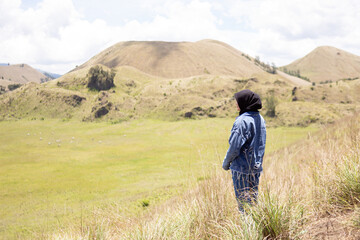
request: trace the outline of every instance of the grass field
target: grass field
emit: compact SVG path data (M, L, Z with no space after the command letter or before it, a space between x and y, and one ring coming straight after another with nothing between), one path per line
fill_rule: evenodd
M80 221L95 208L106 208L113 205L119 207L124 214L131 216L143 210L145 205L151 207L184 191L190 183L206 178L204 170L211 166L221 166L221 161L228 147L227 140L234 119L205 119L170 122L154 120L140 120L115 124L107 123L86 123L74 121L64 122L60 120L45 120L0 122L0 205L0 237L5 239L11 237L26 238L35 234L50 232L55 229ZM269 128L266 150L267 154L295 142L317 128Z

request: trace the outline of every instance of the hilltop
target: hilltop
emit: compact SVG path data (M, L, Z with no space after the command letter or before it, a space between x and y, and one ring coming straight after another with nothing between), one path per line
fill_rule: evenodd
M40 72L30 66L26 64L17 64L13 65L1 65L0 68L0 85L4 86L8 86L10 84L24 84L30 82L40 83L45 82L49 80L49 78Z
M343 79L355 79L360 77L360 56L358 56L340 49L334 47L328 46L322 46L318 47L305 56L287 65L282 67L282 69L286 69L288 71L292 71L294 72L299 71L301 76L309 78L311 82L317 82L315 83L326 82L334 82Z
M261 68L255 65L245 57L244 53L222 42L211 40L203 40L196 42L172 42L150 41L140 41L120 42L105 50L95 56L75 70L99 64L112 68L127 66L133 67L145 73L155 76L167 78L180 78L206 74L219 75L228 75L245 77L249 77L254 74L264 72Z

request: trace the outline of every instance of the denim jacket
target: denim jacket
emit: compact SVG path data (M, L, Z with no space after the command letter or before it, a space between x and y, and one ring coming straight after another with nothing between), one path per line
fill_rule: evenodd
M235 122L232 128L231 133L229 140L230 145L226 155L223 162L223 167L226 171L230 169L244 173L258 173L262 171L262 163L265 150L266 136L266 129L265 122L263 118L259 112L245 112L236 118Z

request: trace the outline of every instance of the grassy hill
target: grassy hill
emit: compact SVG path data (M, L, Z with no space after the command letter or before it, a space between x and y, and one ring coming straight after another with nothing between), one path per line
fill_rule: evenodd
M197 119L219 117L223 118L236 116L234 109L235 102L232 98L234 93L247 88L259 93L263 100L263 106L262 114L265 115L271 107L268 103L274 97L276 104L276 116L266 118L269 125L304 126L314 123L329 123L342 116L352 114L360 109L358 92L360 84L360 79L349 81L343 80L335 84L330 83L312 86L300 84L283 74L271 74L263 70L263 67L252 58L229 46L218 41L205 40L194 43L138 42L125 42L117 44L104 51L76 69L53 81L41 84L31 83L6 94L0 95L0 119L42 119L46 118L75 119L83 121L104 121L119 122L131 119L147 118L169 120L178 120L186 118ZM87 87L89 70L95 66L100 66L106 71L115 73L114 81L115 87L105 91L92 90ZM180 71L177 67L195 60L210 71L205 73L189 67L184 66L184 72ZM180 73L175 77L164 77L152 75L156 73L167 75L174 73ZM166 49L167 54L156 54L152 51L161 48ZM231 65L235 65L232 72L226 70L224 63ZM147 58L150 63L134 64ZM181 61L175 56L184 56L190 57ZM122 66L126 62L137 66ZM110 68L109 62L119 63ZM202 56L207 51L211 53L208 57ZM188 77L179 77L188 74L195 74ZM159 63L154 67L155 60Z
M178 198L170 200L159 206L149 209L142 214L132 218L126 217L115 207L107 211L101 209L95 210L93 216L76 225L70 230L65 230L52 236L58 239L89 239L93 238L114 239L267 239L359 239L360 235L360 180L360 150L359 146L360 132L360 120L359 115L339 122L333 126L325 128L317 134L309 134L306 139L276 152L265 157L264 170L260 179L259 201L255 207L248 206L246 215L239 214L233 192L231 175L217 166L209 170L206 178L195 184L193 188ZM206 159L221 164L221 160L213 156L213 160Z
M99 64L112 68L116 68L122 66L128 66L133 67L145 73L166 78L181 78L207 74L218 75L228 75L245 77L249 77L264 70L257 66L240 51L222 42L211 40L204 40L196 42L162 42L150 41L139 42L135 41L129 42L121 42L103 51L76 69L75 70Z
M48 81L48 77L43 74L30 66L26 64L17 64L13 65L8 65L0 66L0 85L5 86L7 86L11 84L24 84L29 82L33 82L40 83Z
M293 72L299 71L301 76L309 78L311 82L319 83L322 82L330 81L334 82L343 79L349 79L360 78L360 56L358 56L340 49L334 47L328 46L322 46L318 47L304 57L297 60L287 65L282 67L282 69L286 69Z
M116 67L115 87L108 91L91 91L86 86L86 68L68 74L58 80L44 84L28 84L10 93L0 96L0 119L16 119L20 118L31 119L51 118L70 119L76 119L86 121L110 121L117 122L131 119L148 118L171 120L184 119L187 112L194 119L213 117L235 117L233 93L248 88L260 94L265 104L261 114L266 115L268 108L266 99L273 94L277 100L276 113L276 118L267 118L268 124L273 125L299 125L303 126L316 122L323 123L332 122L336 119L346 114L350 115L359 110L359 98L357 92L360 86L360 81L343 81L333 85L327 84L312 86L297 86L281 76L265 73L248 78L225 76L204 75L186 78L169 79L152 76L130 67ZM104 106L109 110L106 115L99 117L95 114Z
M94 208L101 208L104 214L121 211L123 218L145 213L147 208L152 208L175 196L179 196L194 183L202 181L208 177L205 170L214 166L221 166L214 158L226 152L228 135L233 123L233 118L209 118L195 121L185 120L172 122L156 120L136 120L113 124L106 122L63 121L58 119L5 121L0 121L0 206L0 239L54 239L46 234L53 232L58 232L59 228L69 230L80 222L92 218ZM268 128L268 143L266 152L270 153L307 136L308 132L313 132L316 128Z
M316 239L334 236L338 239L359 235L360 218L359 209L359 160L360 108L360 79L342 80L320 84L309 84L286 75L269 73L262 63L221 42L209 40L192 43L140 42L124 42L113 46L56 80L44 83L27 83L13 91L0 95L0 129L2 133L0 148L0 202L3 207L0 213L0 238L47 239L309 239ZM261 112L267 120L268 136L258 207L249 209L249 216L238 216L230 175L220 169L223 155L228 147L227 139L234 118L237 114L233 94L243 89L251 89L261 96L264 107ZM99 67L113 76L114 87L99 91L88 87L92 67ZM272 117L266 115L274 106L276 115ZM311 133L317 128L324 128L318 135ZM305 126L318 123L326 126L309 127ZM98 75L101 83L105 75ZM294 142L307 137L303 142ZM290 128L278 126L298 126Z

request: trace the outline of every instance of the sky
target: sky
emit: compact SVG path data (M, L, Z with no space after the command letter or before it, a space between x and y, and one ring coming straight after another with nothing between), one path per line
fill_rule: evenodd
M215 39L224 42L253 57L259 56L262 61L280 66L288 64L297 59L304 56L318 46L333 46L360 56L360 1L356 0L210 0L52 0L0 0L0 63L26 63L36 68L55 73L64 74L117 42L134 40L161 41L198 41L204 39Z

